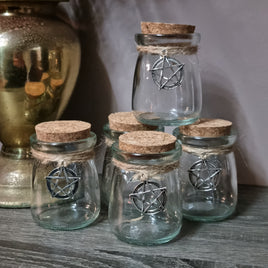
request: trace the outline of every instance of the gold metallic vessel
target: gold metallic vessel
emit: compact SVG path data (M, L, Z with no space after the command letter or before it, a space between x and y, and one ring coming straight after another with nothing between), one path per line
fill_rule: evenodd
M80 66L80 47L79 42L74 32L69 26L57 19L55 15L56 6L60 1L55 0L45 1L39 0L17 1L0 1L0 140L2 144L0 159L0 207L26 207L30 205L30 190L31 184L32 162L30 155L29 142L30 135L34 133L34 126L39 122L58 119L68 102L74 87Z

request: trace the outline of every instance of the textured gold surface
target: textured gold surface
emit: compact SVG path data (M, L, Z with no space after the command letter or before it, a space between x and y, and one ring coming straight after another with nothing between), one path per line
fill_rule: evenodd
M80 61L80 47L77 37L68 26L52 17L45 17L45 12L36 5L30 5L25 11L21 5L19 9L5 9L0 16L0 140L3 144L0 159L0 206L9 207L24 207L30 205L30 195L31 161L29 157L30 135L34 133L34 126L38 123L57 119L62 113L70 97L74 87L79 69ZM43 12L43 16L39 16L39 12ZM6 8L1 2L1 8Z

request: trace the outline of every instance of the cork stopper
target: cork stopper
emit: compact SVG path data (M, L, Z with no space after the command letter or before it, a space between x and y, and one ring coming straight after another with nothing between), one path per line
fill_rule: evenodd
M62 79L57 79L51 78L50 81L50 85L53 90L57 89L57 88L62 86L64 82L64 80Z
M140 123L135 117L133 112L118 112L116 113L112 113L108 116L109 124L110 129L111 129L115 131L129 132L131 131L150 130L154 130L158 128L155 126L151 126Z
M48 79L49 78L49 74L47 72L43 72L41 77L41 81L44 81Z
M36 98L42 95L43 93L44 95L45 90L45 86L43 82L26 82L25 87L25 92L28 96L32 98Z
M143 34L189 34L194 33L195 29L195 26L193 25L177 24L170 23L152 22L151 22L141 22L141 30Z
M200 119L196 122L190 125L182 126L179 129L181 133L188 136L211 137L216 137L230 135L232 124L232 122L227 120L219 119L211 119L204 118Z
M69 142L87 138L90 136L91 124L86 122L73 120L66 121L62 120L58 120L60 121L50 121L41 123L36 125L35 127L37 139L41 141L48 142Z
M119 149L128 152L132 153L145 154L152 154L164 152L174 149L175 147L176 138L172 135L167 133L154 131L135 131L124 134L119 137Z

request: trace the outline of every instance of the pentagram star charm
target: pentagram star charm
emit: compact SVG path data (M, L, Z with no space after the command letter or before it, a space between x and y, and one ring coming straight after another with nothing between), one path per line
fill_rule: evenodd
M73 198L74 195L78 188L78 184L80 179L73 170L66 167L62 166L51 171L47 177L46 176L47 183L47 187L51 194L51 196L57 198L62 199L66 199Z
M129 196L137 210L143 213L144 214L155 214L159 212L164 210L166 201L166 187L161 187L158 183L150 181L144 181L136 186L134 190Z
M193 164L191 168L188 170L189 174L189 178L192 185L198 190L203 191L207 191L215 189L219 182L220 176L219 176L222 170L218 161L209 161L206 159L202 159Z
M173 89L182 84L184 69L184 64L183 64L176 60L172 58L165 56L161 56L154 64L151 70L153 82L158 86L159 90L164 89Z

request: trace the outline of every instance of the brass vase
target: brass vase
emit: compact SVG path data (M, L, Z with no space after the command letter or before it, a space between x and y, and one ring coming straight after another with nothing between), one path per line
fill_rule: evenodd
M80 66L80 47L78 39L72 29L56 17L56 7L60 0L52 0L4 1L0 0L0 140L2 144L0 159L0 207L28 207L30 203L30 196L32 165L32 160L30 155L29 140L30 135L34 133L34 126L39 122L58 119L68 102L74 87Z

